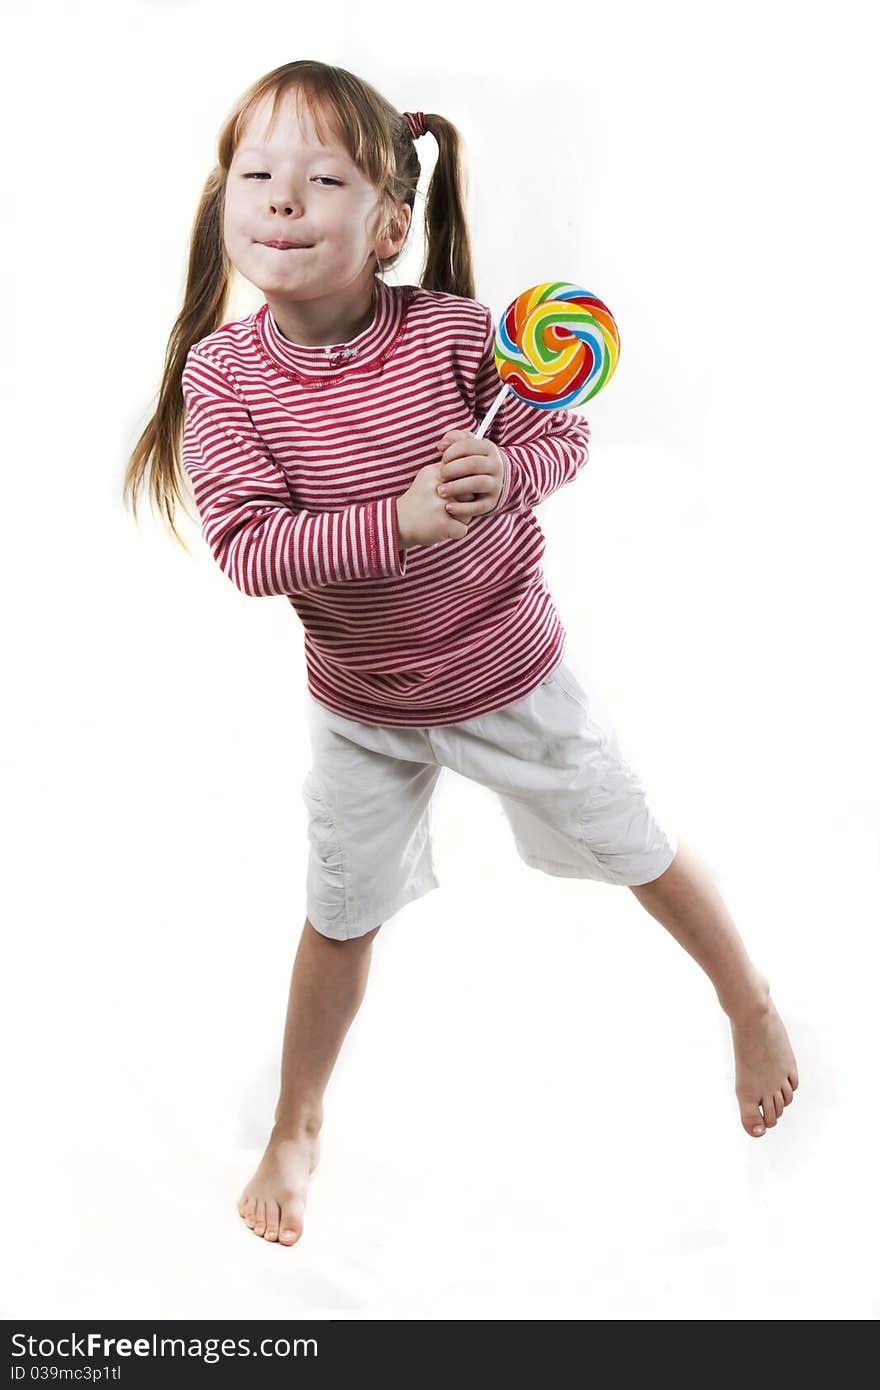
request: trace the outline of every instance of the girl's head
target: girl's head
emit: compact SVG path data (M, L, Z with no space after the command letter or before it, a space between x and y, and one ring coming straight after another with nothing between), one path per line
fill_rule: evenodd
M174 532L175 501L184 501L179 455L185 408L179 385L189 348L224 323L233 269L257 286L269 303L319 299L351 303L376 272L394 266L407 241L421 168L409 121L367 83L339 67L305 59L279 67L257 81L241 98L219 133L217 162L204 185L193 228L183 305L169 339L156 410L129 459L124 488L136 517L137 493L149 471L151 495ZM424 120L439 148L425 206L426 261L419 281L424 287L473 298L475 294L462 186L459 136L453 124L430 112ZM264 245L269 240L304 242L302 249L279 251Z
M378 265L399 255L411 221L413 189L404 186L375 143L364 144L360 129L345 129L333 107L323 109L308 88L277 88L244 113L240 131L232 131L223 202L223 238L226 252L237 271L261 290L274 311L275 301L325 299L348 289L362 292L373 280ZM271 241L297 242L298 247L281 251L266 244Z

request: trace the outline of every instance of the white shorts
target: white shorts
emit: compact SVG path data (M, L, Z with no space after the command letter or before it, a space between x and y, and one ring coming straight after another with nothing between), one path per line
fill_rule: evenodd
M314 763L302 787L308 813L307 918L320 933L338 941L358 937L382 924L409 902L439 886L432 853L431 798L442 767L448 767L496 792L511 826L519 855L528 865L555 876L593 879L613 884L638 885L656 880L674 861L678 839L651 804L639 774L624 757L616 731L588 677L563 659L530 694L510 704L463 722L421 729L368 724L334 713L306 691Z

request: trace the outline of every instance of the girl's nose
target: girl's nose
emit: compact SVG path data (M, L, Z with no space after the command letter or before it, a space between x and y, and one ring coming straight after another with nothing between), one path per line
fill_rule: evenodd
M269 207L274 211L281 211L289 213L295 210L302 211L302 200L293 197L283 198L274 197L269 200Z
M267 186L264 190L268 208L272 210L290 212L294 210L303 211L305 199L305 188L296 180L283 181L275 178L271 188Z

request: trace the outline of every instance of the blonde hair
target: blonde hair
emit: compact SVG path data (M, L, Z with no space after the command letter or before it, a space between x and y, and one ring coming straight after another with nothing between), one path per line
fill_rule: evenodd
M421 168L408 121L375 88L345 69L304 59L278 67L256 81L244 94L219 132L217 163L206 180L194 221L182 308L169 336L155 411L137 442L126 466L123 494L137 520L137 495L149 480L149 494L177 540L187 549L174 525L175 505L185 505L180 455L186 410L180 383L190 347L225 323L233 269L222 238L226 180L234 154L249 118L263 98L273 94L270 131L286 92L293 91L299 114L304 101L322 142L326 139L328 120L355 164L379 192L382 217L392 220L398 204L405 202L413 209ZM425 113L425 124L438 144L438 157L426 197L425 216L426 255L419 283L425 288L475 298L475 292L461 168L461 139L454 125L435 113ZM402 251L378 263L383 271L397 263Z

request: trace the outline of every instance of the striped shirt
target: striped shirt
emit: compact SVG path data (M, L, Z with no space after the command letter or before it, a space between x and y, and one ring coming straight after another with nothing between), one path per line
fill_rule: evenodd
M247 596L284 595L303 624L308 687L313 698L340 715L375 724L422 727L457 723L528 695L562 659L567 637L540 567L546 541L532 509L574 477L588 460L589 425L572 411L536 409L507 391L488 432L504 459L504 489L493 512L473 517L463 538L398 550L395 505L421 467L440 462L439 441L448 430L475 431L501 388L495 364L492 311L476 300L411 285L388 285L378 277L372 324L346 344L302 346L285 339L266 304L240 320L227 323L191 347L181 380L186 409L182 456L208 547L224 574Z

